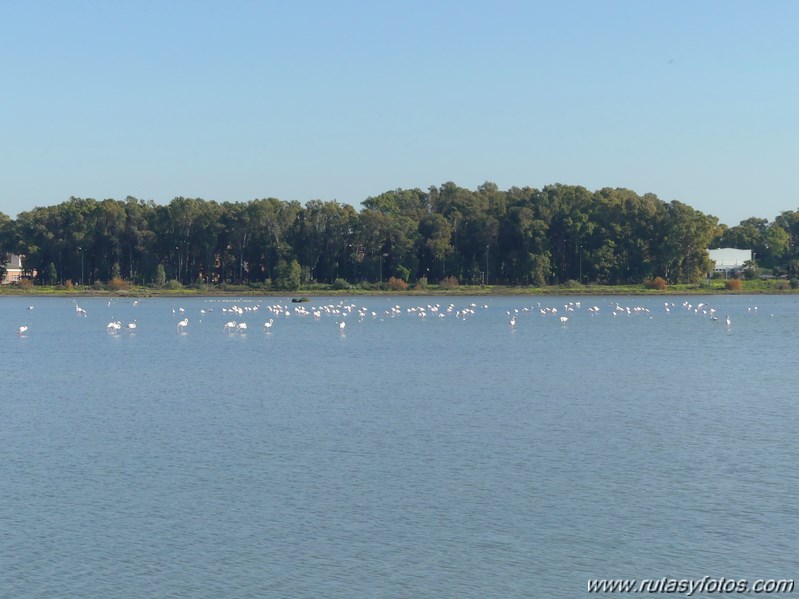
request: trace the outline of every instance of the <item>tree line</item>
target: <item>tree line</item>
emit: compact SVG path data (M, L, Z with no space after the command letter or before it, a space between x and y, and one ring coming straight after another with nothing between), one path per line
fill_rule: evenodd
M63 203L22 212L14 220L0 212L0 249L23 255L25 270L44 283L90 283L117 278L143 284L162 283L169 278L183 283L286 284L379 282L393 276L408 282L456 280L467 284L544 285L573 281L612 284L641 282L659 276L671 283L697 282L712 268L706 250L712 247L736 247L754 250L758 266L795 273L794 250L799 233L799 212L785 211L772 222L752 217L731 228L679 201L664 202L652 194L639 195L630 190L605 188L592 192L583 187L554 184L541 189L513 187L504 191L488 181L473 191L448 182L438 187L390 190L365 200L360 210L336 201L311 200L305 203L268 198L242 202L220 202L178 196L165 206L135 198L99 200L73 197Z

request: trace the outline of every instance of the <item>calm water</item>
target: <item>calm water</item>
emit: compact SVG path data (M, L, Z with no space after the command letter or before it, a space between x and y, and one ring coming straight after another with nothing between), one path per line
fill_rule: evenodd
M588 577L794 577L799 559L799 400L799 305L794 297L665 298L676 305L666 313L663 298L581 298L581 307L566 314L563 306L576 298L355 298L342 336L337 314L276 316L266 310L276 302L295 310L284 298L208 299L80 300L83 318L69 299L0 298L0 334L5 380L0 396L0 595L15 597L582 597ZM683 301L715 307L719 321L682 306ZM225 334L227 320L248 322L248 334ZM440 313L421 318L407 308L441 304ZM316 298L304 308L338 304L341 299ZM118 336L106 332L106 323L119 319L124 327ZM222 312L233 306L261 309L241 315ZM454 314L471 303L478 304L464 320ZM186 315L190 325L179 335L175 323ZM557 307L558 315L540 315L540 307ZM612 317L616 303L632 311ZM271 317L276 321L267 335L262 324ZM123 330L135 318L136 333ZM514 329L507 321L519 309Z

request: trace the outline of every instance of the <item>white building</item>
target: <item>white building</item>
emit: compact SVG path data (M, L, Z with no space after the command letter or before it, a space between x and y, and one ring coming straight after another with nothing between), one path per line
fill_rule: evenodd
M752 251L748 249L721 248L717 249L708 249L709 258L714 262L713 272L717 272L722 273L726 276L735 275L741 273L745 268L746 263L752 261Z
M0 284L8 284L19 281L22 275L23 270L22 263L22 257L14 254L6 254L4 257L5 274L0 281ZM0 256L4 256L1 253Z

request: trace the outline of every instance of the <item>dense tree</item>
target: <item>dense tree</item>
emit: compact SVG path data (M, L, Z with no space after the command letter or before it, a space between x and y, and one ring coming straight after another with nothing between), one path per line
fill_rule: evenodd
M436 282L453 277L462 283L555 284L573 280L609 283L634 283L660 276L672 283L697 281L709 271L707 247L731 246L752 249L759 265L797 273L795 262L799 232L799 211L785 211L772 222L752 217L733 227L720 226L716 219L677 201L666 203L650 193L640 196L631 190L607 188L592 192L583 187L554 184L541 189L512 187L505 192L489 181L472 191L448 182L427 189L390 190L365 200L360 211L335 201L311 200L304 205L272 198L233 203L178 197L163 206L133 198L96 200L73 197L61 204L22 212L15 221L0 213L0 249L24 254L26 270L39 280L106 281L115 275L134 282L163 284L169 278L186 285L201 283L273 284L288 289L307 282L374 282L392 277L412 282L424 277Z

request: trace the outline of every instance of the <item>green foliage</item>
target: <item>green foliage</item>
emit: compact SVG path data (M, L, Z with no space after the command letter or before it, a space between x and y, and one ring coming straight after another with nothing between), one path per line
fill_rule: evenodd
M58 279L57 270L55 265L52 261L48 267L46 271L44 279L47 285L55 285Z
M333 285L333 289L338 290L345 290L350 288L350 286L348 282L344 279L340 278L336 278L334 281Z
M277 284L280 289L292 291L299 289L301 284L302 270L298 260L293 260L289 263L282 261L279 263L278 270Z
M182 290L183 286L181 282L175 279L172 279L166 283L166 288L169 290L173 291Z
M529 271L531 284L538 287L542 287L546 285L549 273L550 263L548 254L531 254L529 257L530 267Z
M411 271L407 268L399 264L394 271L396 277L406 281L410 279Z
M304 205L272 198L233 203L178 197L163 206L129 197L123 200L79 198L21 213L15 221L0 213L0 250L24 254L26 268L48 280L50 264L58 265L58 277L83 282L116 277L130 281L149 281L162 288L170 277L182 284L234 284L256 289L274 287L288 290L311 283L334 285L337 278L370 285L390 275L407 282L419 273L439 282L454 276L461 284L522 285L575 287L586 281L637 285L662 273L673 284L696 284L710 272L706 247L742 247L755 251L759 267L799 273L799 211L785 211L772 222L752 217L731 228L719 225L716 219L677 201L664 202L652 194L639 195L628 189L606 188L591 192L584 187L555 184L540 189L514 187L504 191L488 181L471 191L450 182L428 189L391 190L366 199L361 210L333 201L310 200Z
M790 279L790 285L791 289L795 289L799 288L799 279L795 278L791 278L793 279Z
M414 286L415 289L420 290L427 290L428 286L428 280L426 276L423 276L418 279L417 280Z
M156 269L155 276L153 282L158 287L163 287L166 283L166 271L164 265L159 263Z

